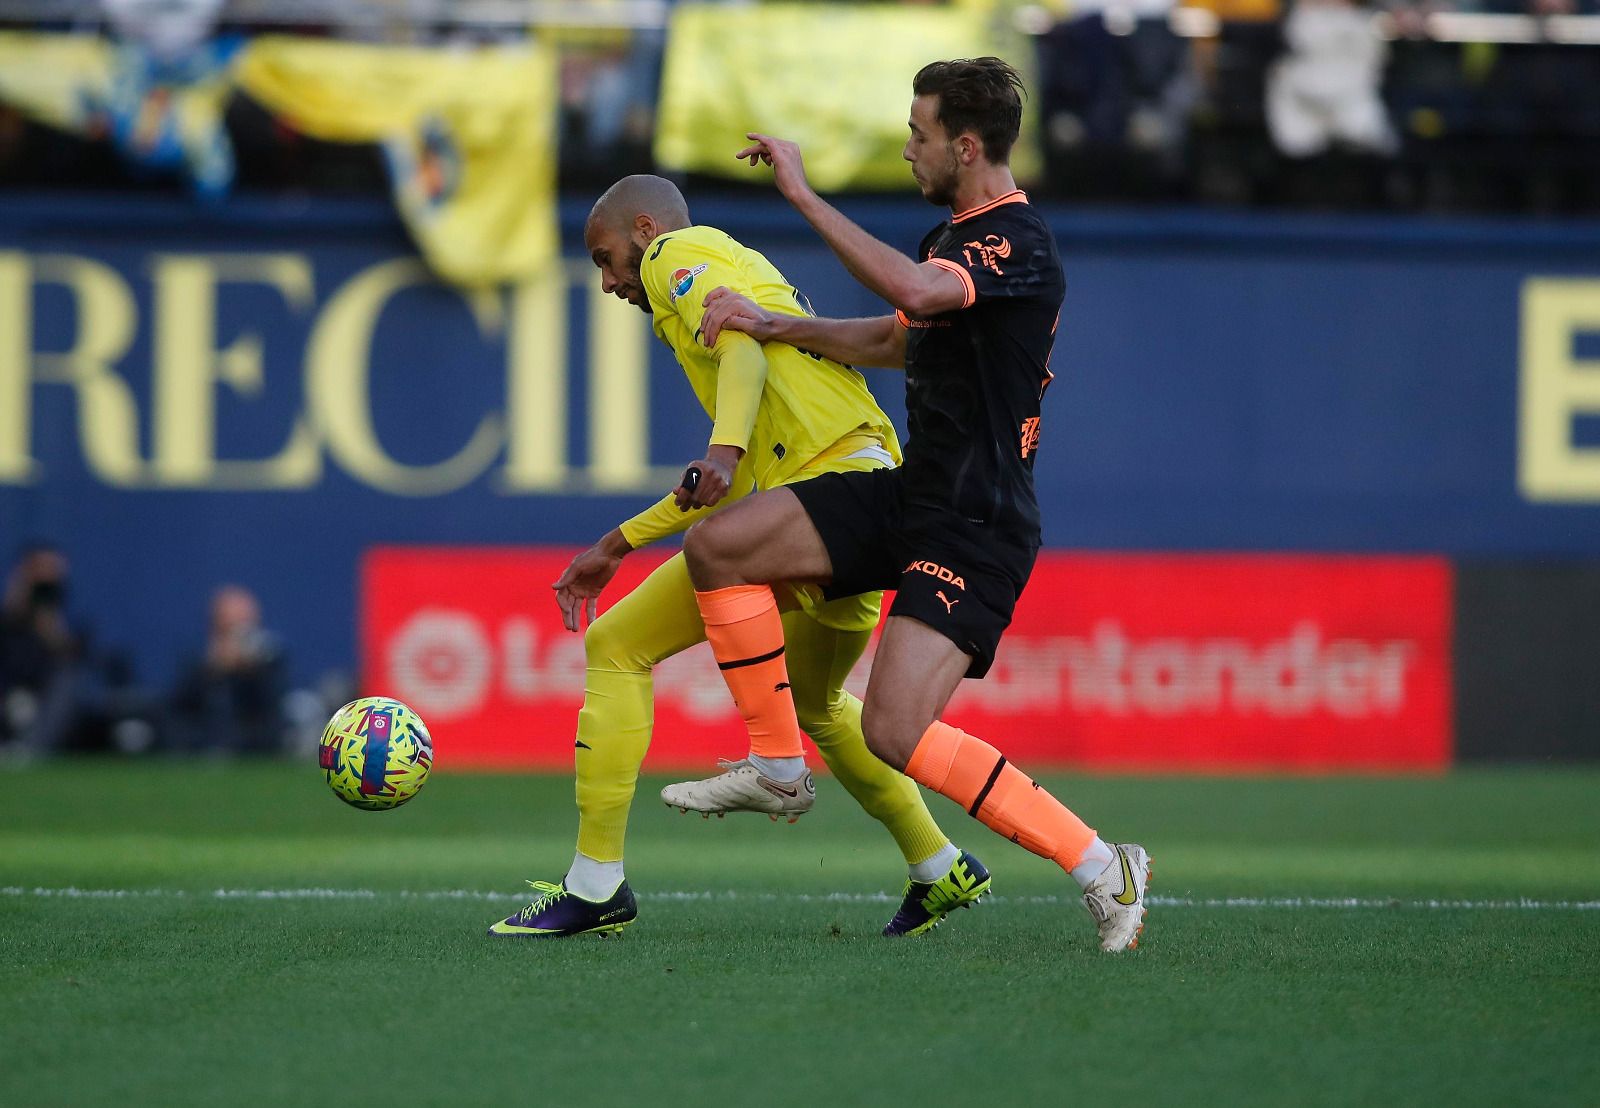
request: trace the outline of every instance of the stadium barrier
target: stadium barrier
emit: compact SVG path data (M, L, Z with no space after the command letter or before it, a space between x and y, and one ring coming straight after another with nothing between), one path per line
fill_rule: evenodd
M1492 599L1520 595L1519 573L1555 558L1580 569L1600 558L1600 454L1589 378L1600 359L1600 228L1592 226L1053 210L1069 288L1037 471L1051 561L1070 551L1144 551L1168 560L1157 596L1180 598L1169 622L1137 623L1129 584L1111 584L1103 614L1065 608L1090 579L1077 561L1039 577L1049 649L1019 620L1019 696L1069 704L1077 715L1019 714L1008 723L1079 764L1130 764L1142 735L1170 753L1201 734L1175 764L1327 766L1328 750L1350 748L1352 764L1420 767L1498 752L1592 756L1598 751L1581 670L1594 608L1572 604L1570 633L1533 624L1538 611L1561 611L1559 584L1527 606ZM207 593L224 580L250 584L290 651L297 680L357 664L358 564L373 547L570 547L590 541L664 491L702 446L706 419L638 311L600 292L589 262L576 254L515 289L464 291L437 285L415 259L395 214L378 204L233 203L211 211L161 199L12 199L0 211L0 546L43 535L63 543L74 563L74 606L105 641L136 653L142 679L163 685L200 638ZM1359 558L1374 583L1419 560L1433 586L1391 595L1392 627L1366 608L1317 608L1326 586L1258 598L1259 624L1182 613L1217 589L1187 557L1199 551L1275 553L1255 566L1264 583L1299 559ZM786 207L753 201L694 204L695 216L763 248L825 314L876 311ZM1239 701L1216 702L1239 719L1207 732L1197 705L1259 684L1281 656L1280 687L1323 689L1316 716L1272 716L1259 696L1248 710L1273 721L1270 740L1252 736ZM937 213L908 201L859 201L849 210L887 240L910 250ZM1539 697L1517 674L1517 635L1569 660L1573 693ZM484 602L548 604L548 583L530 580ZM903 415L898 375L872 370L868 379L893 416ZM1359 738L1339 712L1359 702L1376 722ZM577 201L561 213L569 252L587 206ZM1133 723L1106 707L1137 693L1144 707ZM1547 704L1533 736L1529 713L1482 704ZM1455 680L1454 713L1427 697ZM998 682L964 693L974 714ZM1136 666L1101 678L1120 649Z
M1519 761L1600 758L1600 705L1595 670L1600 654L1600 566L1593 562L1466 562L1457 567L1454 645L1459 757L1470 760Z

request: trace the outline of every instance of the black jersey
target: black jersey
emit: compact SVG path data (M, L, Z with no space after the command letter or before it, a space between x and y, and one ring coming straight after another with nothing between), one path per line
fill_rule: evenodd
M908 328L905 363L909 436L902 473L907 508L952 512L970 522L996 527L1037 544L1040 522L1032 472L1039 438L1041 398L1051 378L1048 364L1064 293L1064 279L1054 240L1042 219L1019 189L941 224L924 238L918 254L958 275L966 288L964 307L927 319L899 318Z

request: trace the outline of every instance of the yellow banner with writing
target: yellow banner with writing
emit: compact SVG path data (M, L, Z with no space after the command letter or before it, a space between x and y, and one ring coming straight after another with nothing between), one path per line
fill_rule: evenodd
M297 130L329 142L382 142L389 157L396 203L425 257L440 275L457 284L474 285L524 278L557 257L555 105L557 100L555 59L547 48L535 45L462 51L395 48L267 36L253 41L236 68L238 85Z
M664 67L655 154L666 169L747 179L758 173L734 159L748 132L759 130L800 144L810 180L820 190L906 190L915 186L900 153L907 138L912 78L929 61L994 54L1021 63L984 11L962 7L781 3L757 5L683 4L673 12ZM1025 119L1024 135L1012 157L1018 177L1026 177L1036 162Z

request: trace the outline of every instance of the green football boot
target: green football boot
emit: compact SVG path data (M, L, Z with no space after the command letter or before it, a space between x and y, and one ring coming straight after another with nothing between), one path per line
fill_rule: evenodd
M935 929L954 909L970 907L990 891L991 883L989 871L973 854L963 850L944 876L931 883L908 879L901 905L883 931L883 935L892 937L921 935Z
M564 886L542 881L529 881L539 895L534 901L506 919L492 925L487 932L492 936L517 936L539 938L556 938L587 934L609 935L618 933L637 917L636 901L626 881L622 881L610 897L600 902L586 900L568 891Z

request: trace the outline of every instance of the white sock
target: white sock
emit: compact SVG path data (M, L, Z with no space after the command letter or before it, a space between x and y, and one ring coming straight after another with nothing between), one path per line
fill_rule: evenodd
M568 891L585 900L600 903L610 898L624 879L623 861L601 862L578 851L565 878L564 884Z
M925 883L932 883L943 877L950 869L959 857L959 849L953 844L947 842L943 848L924 861L909 865L909 874L912 880Z
M1116 861L1115 852L1096 835L1091 845L1086 849L1079 862L1071 871L1071 875L1081 888L1085 888L1105 872L1108 867Z
M792 781L801 777L805 772L805 761L803 756L780 758L761 757L752 753L747 755L747 760L762 774L776 781Z

